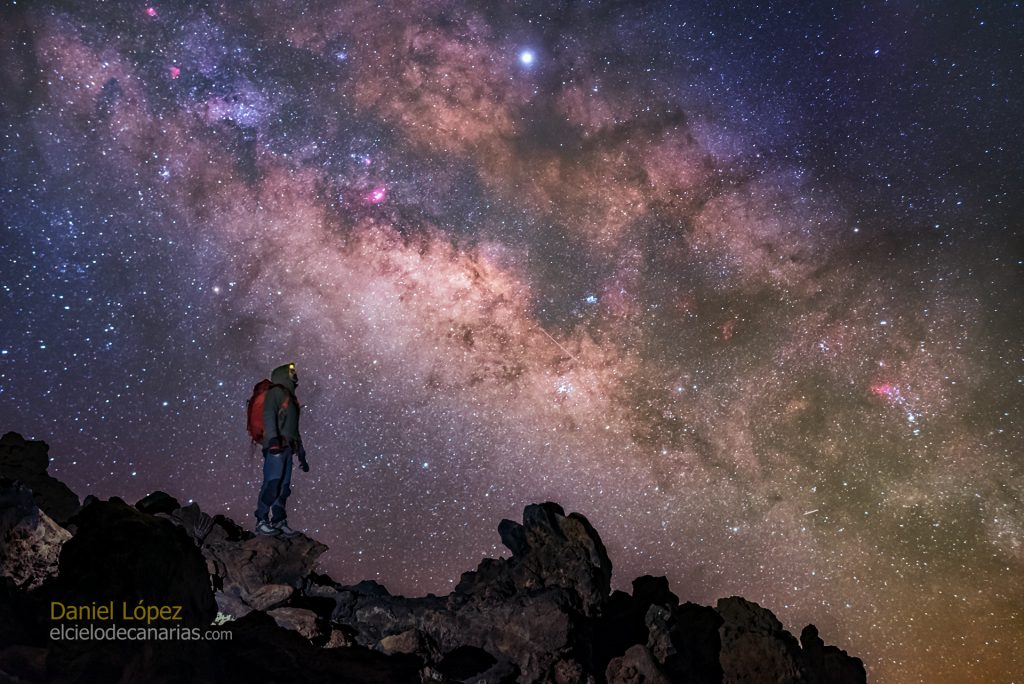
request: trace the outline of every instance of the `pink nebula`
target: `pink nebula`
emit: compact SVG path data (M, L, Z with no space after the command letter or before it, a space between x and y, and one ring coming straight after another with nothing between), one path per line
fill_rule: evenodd
M146 14L150 17L156 17L157 15L157 10L153 7L148 7L146 10Z
M381 204L386 198L386 188L383 186L377 186L366 197L367 201L373 204Z
M890 399L894 399L898 397L900 393L898 386L887 382L873 384L870 389L873 395L883 397Z
M169 70L170 76L172 79L176 79L180 76L181 70L178 66L171 66Z

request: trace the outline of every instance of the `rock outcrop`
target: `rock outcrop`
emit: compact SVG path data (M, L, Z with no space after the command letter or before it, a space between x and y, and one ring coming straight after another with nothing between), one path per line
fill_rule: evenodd
M181 606L178 622L183 626L202 627L210 625L217 613L205 560L190 538L179 528L163 518L142 513L115 496L106 502L91 497L80 511L67 522L75 531L74 536L64 544L60 557L58 576L41 588L40 593L48 601L58 601L65 605L103 604L113 602L120 612L133 611L136 606Z
M600 537L584 516L574 512L567 516L559 504L549 503L526 506L522 524L503 519L498 528L501 541L513 553L510 559L485 559L476 571L463 574L455 593L465 597L486 600L503 598L547 589L562 590L581 613L590 616L598 614L606 603L610 592L612 565Z
M213 523L213 528L201 544L201 550L211 574L216 577L216 583L219 590L245 600L267 585L284 585L298 588L314 569L317 559L327 550L326 546L301 534L290 539L233 532L220 521Z
M317 571L317 561L327 547L303 534L290 538L255 536L224 516L209 516L195 503L184 506L164 492L153 492L132 507L116 497L104 502L90 496L58 525L39 502L62 514L73 508L61 489L29 468L50 494L40 498L25 482L0 481L0 526L5 550L0 568L0 676L29 681L323 681L462 684L622 684L782 682L817 684L859 684L867 681L861 661L822 641L811 625L796 640L769 611L737 596L720 600L715 608L680 602L664 577L637 577L631 594L611 590L612 565L599 535L584 517L549 502L525 507L522 523L503 519L497 530L511 557L483 560L448 596L396 597L374 581L343 586ZM184 626L223 631L230 639L192 643L169 641L116 642L54 641L47 633L55 624L49 612L55 600L71 606L110 602L119 606L180 604ZM46 450L7 433L8 455L27 448L45 454Z
M37 506L31 490L18 481L0 479L0 574L10 578L16 585L30 590L36 588L45 580L56 575L61 547L71 536L70 532L61 527Z
M724 621L721 631L722 645L720 658L726 683L793 682L804 682L837 684L849 682L866 682L866 674L861 661L832 646L827 653L814 625L808 625L804 630L805 648L790 634L770 611L740 597L730 597L718 600L717 611Z
M21 482L32 491L37 506L58 524L62 525L79 510L79 499L65 484L48 474L49 456L49 446L43 441L26 441L19 433L7 432L0 439L0 477Z

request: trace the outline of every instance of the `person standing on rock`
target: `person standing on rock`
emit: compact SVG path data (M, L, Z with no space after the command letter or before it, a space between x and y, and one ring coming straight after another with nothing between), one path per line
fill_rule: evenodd
M265 395L263 409L263 479L255 514L257 520L256 533L264 535L277 535L289 537L299 534L288 526L286 504L290 491L293 457L297 456L300 468L305 472L310 471L299 430L300 406L295 394L299 382L294 362L277 367L273 370L270 378L271 384Z

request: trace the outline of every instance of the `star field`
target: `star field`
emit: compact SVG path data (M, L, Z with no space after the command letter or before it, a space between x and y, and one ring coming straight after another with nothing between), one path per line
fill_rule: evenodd
M157 488L250 525L262 472L244 429L244 406L254 384L282 362L297 362L310 473L295 474L288 521L329 545L323 568L341 583L375 578L397 594L445 593L483 557L503 554L495 527L530 503L552 500L589 517L608 547L619 589L641 574L666 574L676 595L705 604L736 593L772 609L792 632L813 621L825 639L864 659L872 682L1013 682L1024 672L1024 462L1021 457L1021 192L1024 23L1020 3L767 4L579 2L208 2L8 2L0 12L0 148L3 269L0 273L0 427L51 444L51 472L78 493L135 500Z

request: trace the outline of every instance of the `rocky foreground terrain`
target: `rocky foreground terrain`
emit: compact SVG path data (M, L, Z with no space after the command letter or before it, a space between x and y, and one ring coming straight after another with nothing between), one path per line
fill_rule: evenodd
M315 571L318 558L328 547L302 534L290 539L255 536L225 516L209 516L194 503L184 507L168 494L156 491L131 506L115 496L106 502L89 496L82 504L70 489L47 474L48 445L7 432L0 441L0 682L377 682L619 684L686 682L853 684L867 681L862 661L821 641L813 624L804 628L798 642L768 610L739 597L723 598L713 607L679 602L664 577L637 577L631 594L610 590L612 566L599 535L583 516L549 502L525 507L522 523L502 520L497 531L512 557L483 560L475 571L466 572L451 595L413 598L392 595L376 581L344 586ZM138 626L149 607L181 606L176 620L166 611L147 624L151 627L227 631L231 639L191 641L54 639L54 628ZM111 614L69 619L66 606L112 606Z

